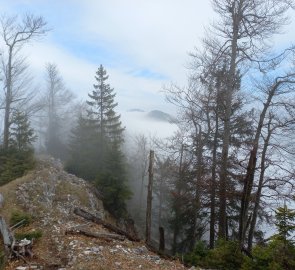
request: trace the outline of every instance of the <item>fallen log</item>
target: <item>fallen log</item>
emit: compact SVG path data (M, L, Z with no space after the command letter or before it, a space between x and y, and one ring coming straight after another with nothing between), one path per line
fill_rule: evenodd
M109 240L113 239L116 240L123 241L125 240L125 236L121 235L114 234L102 233L96 233L86 230L79 228L72 230L68 230L64 233L74 235L79 234L87 236L87 237L98 238Z
M80 208L75 208L73 212L77 215L84 218L85 219L93 222L97 224L101 225L106 228L120 235L122 235L124 236L131 241L138 242L141 240L136 236L131 235L125 231L111 224L104 221L100 218Z

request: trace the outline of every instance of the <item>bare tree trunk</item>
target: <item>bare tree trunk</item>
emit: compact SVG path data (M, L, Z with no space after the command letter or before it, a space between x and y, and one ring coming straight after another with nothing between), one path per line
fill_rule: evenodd
M103 220L97 216L90 213L80 208L75 208L73 212L77 215L84 218L85 219L93 222L97 224L101 225L106 228L118 234L123 235L131 241L135 241L138 242L139 240L140 239L136 236L138 235L131 235L130 233L123 230Z
M196 142L197 144L196 149L197 161L196 176L195 193L194 204L193 202L194 207L193 212L192 223L191 227L192 235L190 240L189 247L192 251L193 249L197 238L196 231L197 233L197 228L198 216L200 209L200 203L201 205L200 198L200 185L202 180L203 160L203 150L202 131L202 127L199 125L194 124L196 125L194 126L198 126L197 140Z
M226 208L227 195L226 192L228 172L228 157L230 141L231 132L230 127L230 120L232 112L232 100L235 87L235 79L237 63L236 64L237 59L238 37L241 18L241 12L242 5L235 1L234 2L231 8L238 11L232 13L232 34L231 49L230 62L229 75L227 79L227 93L225 99L225 114L224 125L223 144L221 156L221 169L220 174L219 197L220 204L219 219L219 237L226 239L226 215L227 217ZM235 6L238 5L238 7Z
M78 235L80 234L83 235L94 238L98 238L106 240L116 240L123 241L125 240L125 236L121 235L106 233L100 233L94 232L80 228L74 228L76 229L72 229L66 230L65 234Z
M152 199L153 181L153 174L154 170L153 166L154 162L154 151L152 150L150 151L149 164L149 176L148 189L147 200L146 219L146 243L149 244L150 244L151 236L151 221L152 203Z
M174 226L173 232L173 236L172 253L174 254L176 253L177 241L178 236L179 232L179 225L176 223ZM178 182L181 181L183 169L183 158L184 146L182 143L180 153L180 159L178 173ZM178 219L178 216L176 216L176 219ZM176 191L180 191L179 189Z
M9 46L9 52L7 68L5 76L6 76L6 95L5 106L4 125L4 137L3 146L5 150L7 150L9 145L9 133L10 121L10 117L12 98L12 52L13 47L11 46Z
M8 49L8 58L7 62L3 62L3 66L5 74L5 80L4 84L5 94L5 101L4 124L3 145L4 149L7 149L9 145L9 135L10 121L11 107L15 97L15 92L12 85L16 82L17 76L21 73L21 69L18 62L18 67L15 63L15 59L17 54L21 49L23 45L29 42L36 37L44 35L48 31L45 29L46 23L42 17L35 17L31 15L27 14L19 24L17 21L17 17L10 17L2 16L0 19L0 33L3 38L4 43Z
M266 113L276 92L279 87L285 81L276 80L269 91L267 100L264 104L264 106L260 116L253 144L252 150L251 150L247 168L247 172L245 177L243 191L241 201L241 205L239 225L239 241L242 247L245 241L246 233L246 226L248 211L253 184L256 167L257 156L257 152L259 144L259 140L263 126L263 125L265 119Z
M159 195L159 206L158 221L159 227L163 226L162 225L162 216L163 200L163 179L164 178L160 177Z
M213 145L212 159L212 163L211 178L212 176L211 183L210 206L210 238L209 243L210 249L214 249L215 235L215 228L216 216L215 211L216 201L215 203L216 197L216 176L217 156L217 145L218 131L219 133L218 127L219 123L218 118L218 112L216 112L215 121L215 129Z
M251 251L252 247L254 231L255 230L258 212L261 196L263 186L264 176L266 168L265 164L266 158L266 154L270 139L272 134L272 130L270 128L270 124L272 119L271 116L268 125L268 133L266 138L265 139L263 148L261 156L261 160L260 164L261 168L258 186L257 192L255 197L254 208L252 213L252 217L250 225L249 233L248 238L248 250Z
M164 228L160 226L159 229L159 252L163 253L165 250L165 239L164 232Z

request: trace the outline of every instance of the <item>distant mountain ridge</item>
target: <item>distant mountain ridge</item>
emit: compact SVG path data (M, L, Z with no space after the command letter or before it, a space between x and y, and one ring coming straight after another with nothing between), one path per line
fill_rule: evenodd
M147 113L144 110L136 108L135 109L131 109L127 111L130 112L136 112L145 113L144 115L147 119L156 121L161 122L165 122L173 124L177 123L177 119L171 115L160 110L153 110Z
M147 115L147 117L152 119L155 120L164 122L175 123L177 122L176 118L175 118L169 114L159 110L154 110L150 111Z
M144 110L136 108L132 109L131 109L126 112L146 112Z

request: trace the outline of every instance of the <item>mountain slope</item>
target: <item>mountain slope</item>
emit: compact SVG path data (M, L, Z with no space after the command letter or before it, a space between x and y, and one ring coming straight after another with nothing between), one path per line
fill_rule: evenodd
M27 267L22 269L79 269L83 270L140 269L185 269L182 265L175 261L164 260L147 249L143 242L133 242L125 239L124 241L119 240L88 237L84 235L68 233L70 231L88 231L94 234L114 234L102 226L88 221L75 215L72 211L77 207L85 210L102 219L106 222L118 225L114 219L104 210L102 202L96 197L90 184L83 180L67 173L63 170L61 164L51 159L41 159L36 169L24 177L11 182L0 188L5 201L0 213L8 221L13 211L24 212L32 216L32 222L27 226L19 229L15 232L42 231L42 237L33 243L33 258L27 258L28 262L35 268L30 268L21 260L15 260L9 263L5 269L13 270L20 266ZM121 229L127 230L122 224Z

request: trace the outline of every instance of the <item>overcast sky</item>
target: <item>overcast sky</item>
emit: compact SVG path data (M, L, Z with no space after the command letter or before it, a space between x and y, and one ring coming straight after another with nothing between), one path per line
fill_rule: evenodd
M164 103L164 95L160 92L165 84L175 82L181 85L185 85L188 72L186 66L190 60L188 53L200 44L200 40L204 34L204 29L213 19L214 15L209 0L82 0L0 0L0 12L8 15L30 13L43 16L52 30L43 40L27 47L25 53L28 57L31 67L39 81L44 77L44 66L46 62L53 62L58 66L67 86L79 96L86 98L88 92L92 91L95 71L101 63L107 70L110 76L109 82L115 89L120 107L122 111L134 108L140 108L146 110L157 109L168 110L172 108ZM291 25L285 29L287 33L283 38L278 39L278 43L286 43L295 38Z

